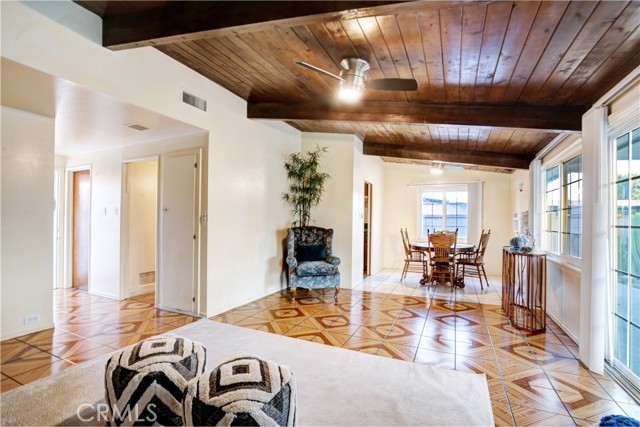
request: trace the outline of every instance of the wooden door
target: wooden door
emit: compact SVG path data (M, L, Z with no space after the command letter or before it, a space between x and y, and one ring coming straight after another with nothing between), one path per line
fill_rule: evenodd
M89 257L90 217L90 170L73 172L73 245L72 278L72 286L78 288L87 289L88 283Z

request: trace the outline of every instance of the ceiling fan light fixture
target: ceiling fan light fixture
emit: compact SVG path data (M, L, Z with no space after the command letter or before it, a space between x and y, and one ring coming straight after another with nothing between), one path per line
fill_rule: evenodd
M357 87L349 87L343 84L342 83L339 93L339 99L347 103L356 103L361 99L363 90Z
M365 88L365 82L367 73L370 68L369 64L366 60L359 58L344 58L340 64L343 69L340 74L341 80L340 85L339 98L343 101L350 103L356 102L360 99Z

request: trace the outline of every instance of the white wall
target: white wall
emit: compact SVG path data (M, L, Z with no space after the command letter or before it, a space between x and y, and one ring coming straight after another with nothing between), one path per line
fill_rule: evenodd
M300 132L283 124L275 123L268 125L243 119L246 107L243 101L221 119L227 123L215 125L215 134L210 145L210 200L209 218L210 230L209 261L208 313L217 313L286 288L286 278L283 267L284 241L291 219L289 208L282 200L282 194L286 192L288 187L283 165L290 153L300 151Z
M351 259L352 264L351 277L351 285L352 287L358 284L363 280L364 258L363 252L364 242L364 236L363 232L364 228L364 173L363 142L356 137L353 137L353 174L352 183L353 187L352 200L352 236Z
M383 232L384 266L388 268L402 268L404 253L399 229L407 227L410 240L417 240L418 232L418 186L414 184L465 183L476 181L484 181L482 227L492 232L485 259L487 275L501 275L501 266L502 248L513 237L511 215L511 175L476 171L462 171L446 170L439 176L432 175L428 167L418 165L387 163L384 166L384 205Z
M372 184L372 211L371 216L372 222L369 226L371 235L371 264L370 271L373 275L383 269L383 253L382 249L384 198L384 162L377 156L364 156L363 158L363 180Z
M321 162L321 170L332 176L325 184L325 192L320 204L312 210L312 224L321 227L334 229L333 254L342 260L339 268L341 276L341 287L350 288L362 281L363 262L362 257L363 238L362 233L363 225L363 217L359 213L363 213L363 184L361 178L354 180L354 176L362 177L362 143L356 136L337 134L303 133L301 151L306 152L314 150L316 146L327 147L328 152L323 154Z
M1 235L1 335L2 340L51 327L53 323L53 295L52 291L53 275L53 223L54 123L53 119L2 106L1 111ZM28 325L24 324L24 316L39 316L39 320Z
M580 288L581 274L580 270L563 263L559 260L549 257L547 259L547 314L572 338L577 342L579 341L580 331Z
M530 175L529 170L516 170L510 175L511 179L511 213L516 213L520 216L523 211L530 211L530 193L531 195ZM529 212L530 218L533 212ZM520 230L522 230L522 224L520 224Z
M127 181L129 204L128 239L129 243L128 252L128 267L129 295L133 295L148 292L154 290L154 283L141 285L139 277L141 273L155 272L156 240L156 218L157 214L156 207L158 175L158 161L129 162Z
M208 277L207 288L200 292L206 300L206 314L211 315L262 296L283 286L281 241L290 220L289 209L281 200L281 195L286 189L286 176L280 172L287 155L300 149L300 132L284 124L246 120L246 102L151 47L115 52L109 51L95 42L95 27L101 23L97 17L74 3L62 3L56 17L61 25L19 2L2 2L2 55L11 60L155 112L196 126L209 132L208 158L210 170L207 195L210 201L208 236L209 248L206 260ZM208 100L209 110L205 113L182 103L180 96L182 87ZM113 269L100 269L95 273L96 289L108 292L113 288ZM116 179L114 166L104 165L97 180L107 186L104 179ZM113 207L118 200L112 194L104 197L103 204ZM107 230L112 229L115 218L109 217L100 221ZM111 252L117 252L117 246L110 240ZM66 28L66 24L73 25L73 31Z

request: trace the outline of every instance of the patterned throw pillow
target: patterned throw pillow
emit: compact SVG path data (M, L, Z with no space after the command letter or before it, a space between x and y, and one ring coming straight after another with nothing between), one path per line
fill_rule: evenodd
M183 418L186 426L206 426L257 425L261 426L270 425L291 426L296 425L296 384L290 368L246 354L238 354L197 378L190 381L185 392Z
M297 248L296 258L298 262L311 261L318 261L326 259L326 247L324 244L314 245L304 245L300 244Z
M204 372L206 360L206 351L202 344L173 335L160 335L125 348L111 357L106 365L105 381L106 385L105 398L109 411L108 415L110 424L115 425L182 425L182 403L187 382Z

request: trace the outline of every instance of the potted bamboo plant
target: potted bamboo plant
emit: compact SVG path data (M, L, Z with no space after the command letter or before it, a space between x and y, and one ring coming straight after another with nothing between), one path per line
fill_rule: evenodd
M283 199L291 205L294 219L291 225L296 226L304 227L308 226L311 220L311 208L318 205L321 200L324 190L325 181L330 178L329 174L323 172L319 172L321 154L327 151L327 147L318 147L313 151L308 151L305 156L301 153L292 153L284 166L288 179L291 183L289 187L289 192L283 194Z

